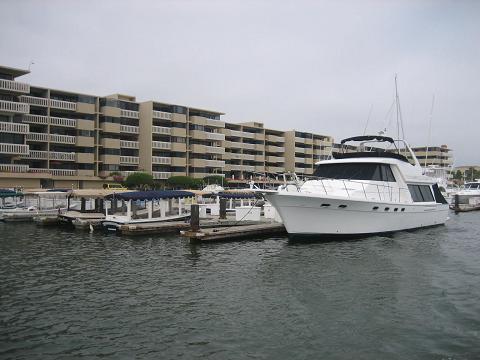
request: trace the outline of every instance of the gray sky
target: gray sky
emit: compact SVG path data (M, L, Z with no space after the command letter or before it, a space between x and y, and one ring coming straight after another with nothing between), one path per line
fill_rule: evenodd
M448 144L454 151L455 165L480 164L478 153L480 81L480 1L200 1L67 1L0 0L0 64L23 68L33 59L32 73L23 79L31 84L101 95L120 92L137 96L137 101L154 99L227 112L224 121L261 121L267 127L288 130L292 128L331 135L337 139L363 133L370 107L373 106L367 133L376 133L389 124L388 111L394 98L394 73L398 74L399 88L406 138L414 146L427 145L428 123L433 94L435 98L432 122L431 145ZM386 134L394 136L397 129L393 118Z

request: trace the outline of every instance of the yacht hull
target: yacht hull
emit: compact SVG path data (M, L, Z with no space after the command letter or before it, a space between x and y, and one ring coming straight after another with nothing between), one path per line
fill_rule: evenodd
M279 213L288 233L292 235L304 235L354 237L385 233L427 227L444 224L447 220L449 209L447 204L428 203L420 204L412 204L385 202L378 202L321 196L315 196L311 194L287 193L278 192L265 195Z

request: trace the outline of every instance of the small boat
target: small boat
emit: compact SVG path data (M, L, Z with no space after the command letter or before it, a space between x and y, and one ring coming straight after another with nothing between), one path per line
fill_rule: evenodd
M108 204L105 208L105 219L101 221L102 227L108 231L119 231L121 226L126 225L153 224L184 219L190 217L190 205L195 199L195 193L187 191L175 190L164 190L162 191L137 191L118 193L107 196Z
M0 218L1 216L1 210L6 209L12 209L23 206L23 198L24 194L21 192L16 190L8 189L0 189Z
M450 206L453 210L461 212L477 210L480 210L480 180L476 180L474 181L465 183L464 188L456 193L453 198L452 202Z
M104 201L105 197L112 195L118 192L122 192L125 190L111 189L83 189L79 190L74 190L69 193L67 201L67 210L63 213L58 215L59 221L62 224L72 225L78 228L89 228L89 224L97 225L105 218Z
M66 210L67 206L67 200L68 192L64 191L47 190L47 191L26 192L23 194L24 204L22 207L18 207L7 209L0 209L0 219L4 221L33 221L34 216L46 216L60 214Z
M346 152L333 155L334 159L317 162L315 177L293 186L287 185L276 190L259 190L279 213L288 233L292 235L312 235L318 237L354 237L394 232L443 224L447 221L449 209L446 201L440 192L437 184L429 177L422 174L422 169L414 153L406 142L383 136L369 135L354 137L342 140L342 146L351 141L360 142L357 152ZM377 147L382 143L393 145L395 149L382 149ZM402 149L407 156L402 155L396 145L397 142L403 143ZM375 147L369 146L372 142L376 143Z

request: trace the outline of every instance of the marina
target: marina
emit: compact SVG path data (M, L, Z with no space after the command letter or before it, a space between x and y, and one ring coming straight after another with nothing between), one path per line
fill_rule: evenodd
M314 354L340 348L346 353L359 354L364 358L415 358L419 353L429 357L476 358L478 347L478 287L480 246L478 214L473 212L456 215L452 214L446 226L397 233L389 237L375 236L356 241L298 242L279 235L216 243L191 241L187 238L172 234L119 236L99 231L91 233L64 227L41 228L32 223L0 223L0 275L2 279L2 321L9 334L2 337L1 357L54 359L102 354L107 357L118 358L136 354L144 358L190 358L201 356L208 358L242 358L247 347L257 356L285 359L315 357ZM223 351L228 343L228 357Z

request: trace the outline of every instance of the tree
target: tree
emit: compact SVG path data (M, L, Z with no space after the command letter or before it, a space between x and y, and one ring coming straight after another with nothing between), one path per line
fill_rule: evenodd
M453 175L453 179L458 180L462 180L463 178L462 172L459 170L457 170Z
M167 184L171 187L177 189L195 189L200 187L201 185L201 179L199 183L199 179L194 179L188 176L173 176L168 179L167 180Z
M141 172L136 172L131 174L127 177L125 181L125 185L129 188L150 188L153 184L153 176L147 173Z

